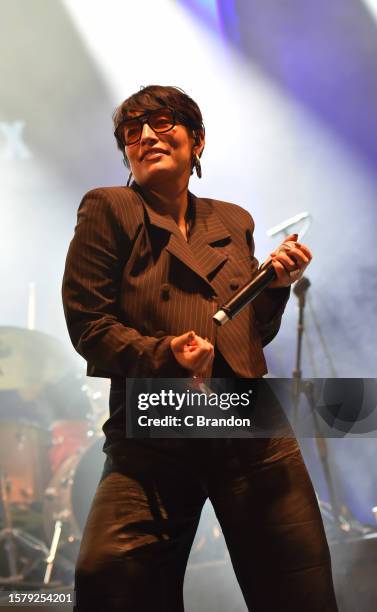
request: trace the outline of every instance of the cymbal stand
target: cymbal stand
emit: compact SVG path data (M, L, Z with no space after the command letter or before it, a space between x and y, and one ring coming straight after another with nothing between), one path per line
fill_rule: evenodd
M48 557L46 559L46 569L44 579L44 584L48 584L50 581L57 550L60 538L62 531L62 521L58 520L55 523L54 531L49 553Z
M0 467L0 500L3 510L3 527L0 532L0 545L3 545L7 559L9 571L9 575L5 577L0 577L0 585L14 584L25 580L26 572L18 573L17 558L17 549L16 544L26 547L35 553L41 553L47 558L48 550L44 543L33 536L13 527L11 513L9 503L9 492L10 488L3 471ZM35 565L32 561L32 567Z

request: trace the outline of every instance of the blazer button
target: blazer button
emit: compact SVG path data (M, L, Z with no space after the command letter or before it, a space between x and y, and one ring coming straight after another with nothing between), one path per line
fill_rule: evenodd
M231 279L230 284L230 289L233 290L237 290L239 287L239 282L235 279Z
M165 301L169 300L170 288L169 284L165 283L166 284L161 285L161 298Z

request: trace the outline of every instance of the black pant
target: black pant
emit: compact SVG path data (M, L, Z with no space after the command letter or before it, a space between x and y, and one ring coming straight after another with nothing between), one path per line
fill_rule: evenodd
M337 607L333 589L329 551L315 494L296 441L292 438L270 439L125 440L125 458L106 460L105 469L91 508L84 534L76 569L76 612L99 610L110 612L183 612L183 583L186 564L205 500L209 497L222 528L236 575L249 610L253 612L337 612Z

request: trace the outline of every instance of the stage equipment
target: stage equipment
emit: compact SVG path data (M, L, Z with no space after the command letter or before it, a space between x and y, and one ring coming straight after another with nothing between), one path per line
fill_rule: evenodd
M76 556L79 543L94 493L99 482L104 463L104 456L101 451L104 441L104 436L98 432L94 433L89 447L79 449L61 465L46 489L43 506L43 520L46 536L49 541L53 537L56 521L60 521L62 530L60 544L64 555L71 558Z
M299 235L299 240L301 240L310 226L312 218L310 212L301 212L294 216L269 229L266 234L270 237L274 237L282 233L285 237L298 230L297 226L300 222L305 221L303 227L298 231Z
M73 565L60 555L62 523L59 519L50 519L53 523L49 536L45 538L43 509L49 484L64 462L69 458L81 455L92 442L104 420L106 390L99 385L88 385L83 374L77 375L77 366L58 340L40 332L12 327L0 328L0 523L0 586L37 589L43 585L50 584L54 567L58 574L72 577Z
M23 395L24 399L31 401L38 396L41 389L47 385L52 385L60 381L72 369L72 362L63 345L56 339L44 333L16 327L0 327L0 390L19 390Z

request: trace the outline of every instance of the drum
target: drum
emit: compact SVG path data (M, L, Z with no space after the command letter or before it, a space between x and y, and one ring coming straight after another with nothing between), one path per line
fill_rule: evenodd
M9 420L0 420L0 467L5 479L7 490L7 496L10 503L22 506L27 506L34 502L42 500L45 488L51 477L49 457L50 437L48 430L35 423L24 420L13 421Z
M43 522L47 540L51 541L56 520L62 520L62 530L61 543L74 542L80 539L95 491L102 473L105 457L102 451L105 436L93 433L93 437L87 448L82 447L63 462L52 478L45 492L43 507Z
M89 428L88 420L71 420L66 419L53 422L50 428L51 432L51 446L49 454L52 473L55 474L61 465L67 458L71 457L81 450L86 448L91 444L92 440L91 431Z

